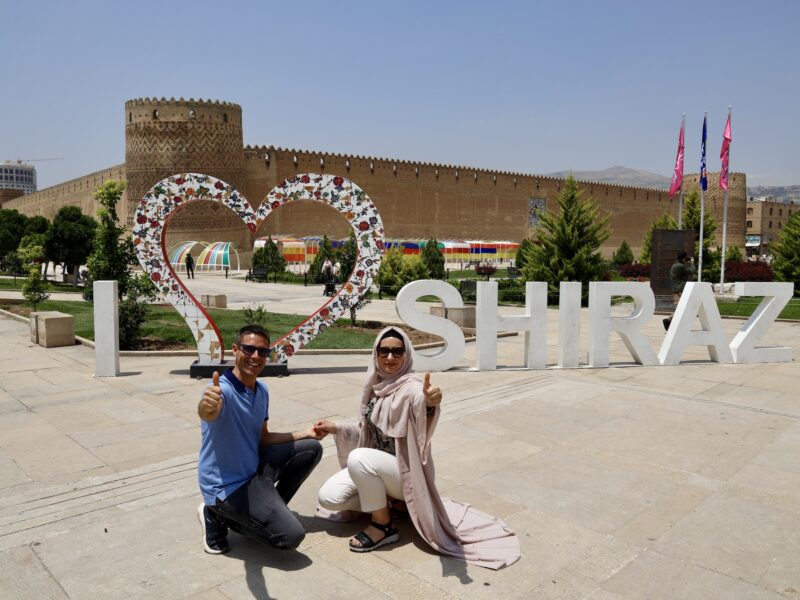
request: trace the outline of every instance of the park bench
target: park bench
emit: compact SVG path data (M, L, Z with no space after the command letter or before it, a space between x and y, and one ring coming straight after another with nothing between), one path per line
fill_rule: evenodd
M268 270L263 267L256 267L248 271L244 281L256 281L263 282L267 281L268 274Z

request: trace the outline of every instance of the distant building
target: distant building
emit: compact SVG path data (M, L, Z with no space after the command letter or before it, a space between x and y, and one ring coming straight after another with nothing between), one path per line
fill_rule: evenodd
M22 190L23 194L29 194L37 191L36 175L36 171L33 166L22 163L22 161L5 161L0 167L0 189Z
M746 247L748 256L770 255L769 246L776 239L791 216L800 210L800 205L788 202L777 201L769 196L764 197L748 197L746 204Z

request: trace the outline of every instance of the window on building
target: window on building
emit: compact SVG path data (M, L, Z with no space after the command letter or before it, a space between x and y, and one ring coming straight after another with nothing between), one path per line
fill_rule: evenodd
M748 207L747 212L748 215L752 215L753 213L753 209L752 207Z
M782 209L779 209L779 215L777 216L782 216Z
M771 229L773 225L772 221L769 221L769 223L768 227Z
M748 228L752 228L752 221L746 221L746 227Z
M152 118L155 120L157 120L159 118L159 114L158 109L154 109L152 114Z
M196 115L195 110L191 109L189 111L189 119L195 119Z
M773 208L770 208L769 211L769 215L772 216L773 214Z

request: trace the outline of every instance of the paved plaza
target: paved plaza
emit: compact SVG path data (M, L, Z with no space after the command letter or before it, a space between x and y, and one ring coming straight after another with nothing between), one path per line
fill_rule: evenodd
M402 526L400 543L363 556L347 551L347 539L367 523L333 524L313 518L318 486L337 469L332 438L323 439L324 459L291 504L309 532L298 550L281 553L231 533L231 553L214 557L203 552L195 508L201 500L195 477L200 434L196 406L204 382L188 378L189 357L122 357L120 378L94 379L94 350L83 346L46 349L31 344L25 324L0 315L0 598L64 599L403 598L543 598L607 600L658 599L800 599L800 369L796 363L733 365L710 364L705 349L691 348L681 366L527 371L515 367L523 362L523 336L498 339L498 372L474 372L474 344L469 344L459 370L432 375L444 393L442 417L432 443L440 492L503 518L521 537L522 560L498 573L434 554L407 523ZM334 420L354 417L368 358L362 354L298 355L290 361L290 377L269 379L271 430L296 430L323 416ZM800 323L775 323L763 344L792 346L796 357L800 351ZM308 313L321 298L313 287L300 299L272 298L270 310ZM391 302L374 302L359 316L396 321ZM548 362L556 361L557 313L548 311ZM664 337L659 318L644 327L655 349ZM612 338L611 361L631 363L623 343ZM232 282L228 302L245 304L259 299L235 294ZM729 339L742 321L723 320ZM199 294L206 278L188 283ZM250 284L257 295L273 288Z

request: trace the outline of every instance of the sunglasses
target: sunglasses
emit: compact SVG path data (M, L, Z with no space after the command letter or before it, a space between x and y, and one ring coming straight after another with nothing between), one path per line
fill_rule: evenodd
M403 347L394 348L379 346L377 349L378 355L383 358L388 357L391 353L394 357L401 358L405 352L405 348Z
M237 344L238 347L245 355L250 356L257 352L258 356L263 358L268 356L269 351L269 347L260 347L252 345L246 344Z

